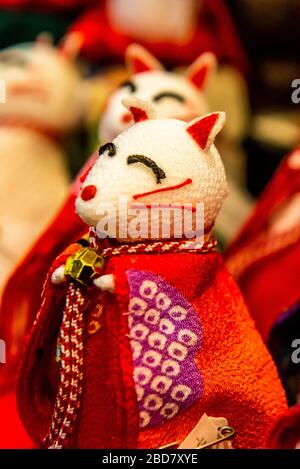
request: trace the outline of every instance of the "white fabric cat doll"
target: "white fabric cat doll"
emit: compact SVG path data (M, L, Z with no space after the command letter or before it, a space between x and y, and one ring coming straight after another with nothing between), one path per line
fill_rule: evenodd
M114 92L108 101L104 112L101 118L99 128L99 136L102 143L110 141L134 122L132 118L122 105L122 99L133 96L149 101L153 106L160 117L175 117L187 121L199 115L207 113L209 108L205 94L206 87L216 68L216 59L214 55L208 52L201 55L187 69L184 74L167 71L159 61L140 45L132 44L127 48L125 57L127 69L130 75L130 79Z

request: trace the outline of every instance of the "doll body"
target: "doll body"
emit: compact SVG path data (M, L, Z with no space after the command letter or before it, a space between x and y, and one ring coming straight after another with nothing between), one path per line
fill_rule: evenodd
M71 64L57 51L49 45L38 43L20 46L4 50L0 54L1 77L6 82L6 103L0 106L0 118L1 166L1 198L0 211L2 223L0 235L1 257L1 264L5 266L1 271L0 290L6 277L54 215L68 192L68 173L61 144L62 133L73 127L80 117L75 98L80 78ZM69 110L64 109L67 102Z
M212 240L210 231L227 191L224 169L213 142L224 122L223 113L214 113L187 123L174 119L155 119L155 111L149 103L133 98L125 103L137 123L99 150L100 156L86 177L76 201L76 212L90 228L90 239L71 246L52 265L46 281L42 305L26 348L18 388L19 411L24 424L36 444L54 448L72 447L157 448L176 440L180 444L204 414L223 417L236 429L237 435L234 447L262 447L265 433L279 413L285 410L285 398L272 361L255 328L234 281L226 270ZM131 222L133 218L118 218L115 235L113 225L108 222L108 239L103 239L103 206L117 208L121 194L132 209L137 200L144 205L142 212L148 215L155 204L175 204L175 211L188 202L195 221L197 214L192 208L204 204L203 236L184 234L180 240L173 239L177 228L174 220L170 225L171 239L161 233L154 238L148 236L151 230L133 236L130 230L125 234L124 223ZM165 227L165 218L154 217L153 223L161 229ZM42 391L45 381L48 385L47 397ZM58 364L54 363L55 349ZM60 344L56 350L56 337Z

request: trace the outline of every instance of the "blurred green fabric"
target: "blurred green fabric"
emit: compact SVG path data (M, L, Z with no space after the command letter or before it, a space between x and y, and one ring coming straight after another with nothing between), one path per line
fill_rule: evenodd
M69 25L73 22L77 15L76 12L45 13L22 11L11 11L0 9L0 49L16 44L20 43L33 41L39 33L46 32L52 34L55 42L57 42L64 34Z

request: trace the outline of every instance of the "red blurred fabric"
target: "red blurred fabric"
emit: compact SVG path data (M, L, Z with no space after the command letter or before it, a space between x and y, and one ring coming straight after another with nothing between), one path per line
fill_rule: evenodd
M181 64L190 64L203 52L210 51L214 53L220 62L230 63L245 73L247 69L247 60L230 14L223 0L203 0L203 5L200 12L196 29L190 41L184 44L178 44L166 42L154 43L139 40L141 44L155 56L169 66L177 66ZM88 10L82 14L72 26L69 31L79 31L83 36L82 54L94 61L113 59L123 61L125 51L129 44L137 41L136 37L127 37L112 28L107 17L105 5Z
M15 393L11 392L0 397L0 416L1 420L0 431L0 449L29 449L34 447L32 440L30 438L26 432L19 417L17 410Z
M300 192L300 170L289 167L288 162L289 154L280 166L258 201L254 211L236 239L229 247L225 253L226 263L229 269L237 279L246 302L264 340L268 340L270 331L274 323L282 312L300 298L299 280L300 276L300 227L278 238L272 238L267 232L270 221L276 210L283 206L292 196ZM262 251L267 247L265 255L257 256L258 251ZM270 253L267 252L270 247Z
M202 0L203 5L200 10L197 27L190 41L184 44L176 44L167 42L153 43L140 41L150 52L170 66L177 66L181 64L190 64L203 52L210 51L214 53L220 62L230 63L245 73L248 69L247 60L232 19L224 1L220 0ZM127 37L112 28L107 17L105 0L0 0L0 8L22 9L30 11L50 11L54 13L63 10L78 10L78 17L68 30L80 32L83 37L82 54L87 58L93 61L107 61L115 60L123 62L124 52L129 44L137 41L137 37Z
M268 435L266 443L267 447L274 449L295 449L296 445L300 445L300 403L288 409L283 415L279 417L273 425Z
M272 360L255 328L234 281L226 270L219 254L170 253L162 254L146 254L120 255L107 258L103 273L114 273L116 288L115 295L100 292L94 287L89 287L86 293L87 302L85 314L86 330L84 341L84 386L82 399L72 443L72 447L87 448L128 448L133 447L156 448L173 440L182 441L204 413L226 417L237 432L234 447L250 448L263 446L264 435L277 417L286 410L285 397ZM202 343L195 360L204 380L204 395L189 408L161 426L142 430L138 428L138 411L133 379L131 351L128 336L128 310L129 292L126 272L131 268L156 274L176 288L191 304L199 316L203 330ZM71 246L69 250L57 259L49 273L40 314L31 334L25 353L18 385L18 402L21 416L27 431L39 446L49 426L56 388L55 381L48 376L55 362L51 351L55 345L61 319L66 289L66 284L54 286L50 281L51 272L65 261L67 255L76 250L76 246ZM99 304L103 306L100 328L91 334L88 327Z

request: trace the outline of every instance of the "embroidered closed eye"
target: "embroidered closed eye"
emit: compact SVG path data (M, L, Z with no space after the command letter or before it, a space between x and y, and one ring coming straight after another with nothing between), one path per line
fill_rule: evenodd
M115 156L116 152L116 147L114 143L110 142L108 142L100 147L99 152L99 156L101 156L104 152L108 151L108 156L113 157L111 156Z
M139 155L136 154L128 156L127 160L127 164L130 165L130 164L139 163L143 164L152 170L156 178L156 183L160 183L162 178L163 179L167 177L164 171L151 159L143 155Z
M123 82L121 86L123 88L128 88L131 93L134 93L135 92L137 88L135 83L133 81L129 80L128 80L124 82Z
M167 91L163 92L161 92L157 94L153 97L153 101L156 102L163 100L161 99L169 98L174 99L182 103L185 102L185 98L181 95L175 92Z

